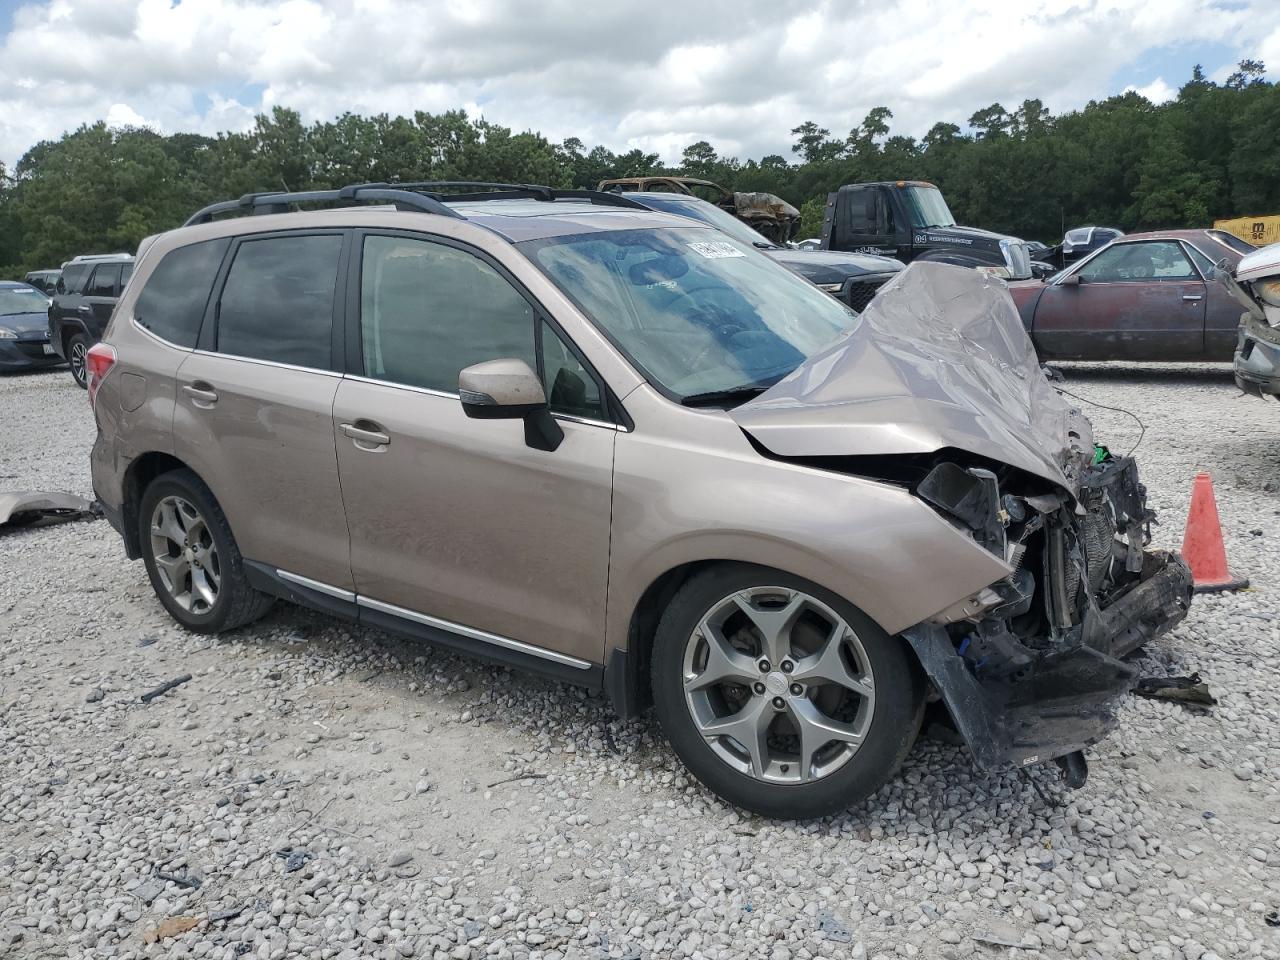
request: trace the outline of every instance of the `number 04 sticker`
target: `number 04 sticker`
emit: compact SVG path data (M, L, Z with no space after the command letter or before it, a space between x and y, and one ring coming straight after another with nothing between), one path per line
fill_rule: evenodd
M715 259L745 257L744 253L727 241L714 241L703 241L691 242L687 244L694 252L707 259Z

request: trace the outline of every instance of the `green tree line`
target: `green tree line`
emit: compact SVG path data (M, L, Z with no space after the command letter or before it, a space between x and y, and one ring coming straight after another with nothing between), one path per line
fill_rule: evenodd
M306 125L296 111L277 107L244 132L163 135L146 128L110 128L102 121L33 146L10 172L0 166L0 276L58 264L79 253L135 249L142 237L176 226L203 204L256 191L324 188L353 182L466 179L593 187L602 179L666 171L711 179L733 190L774 192L803 210L803 236L818 234L825 195L842 184L868 180L923 179L939 184L959 222L1053 243L1071 226L1098 224L1133 229L1207 225L1215 217L1280 213L1280 155L1270 137L1280 126L1280 86L1265 80L1263 63L1245 59L1223 85L1208 81L1198 66L1174 99L1158 105L1131 91L1055 117L1035 98L1010 110L998 102L973 112L966 128L939 121L921 139L892 133L892 110L878 106L843 137L808 120L794 127L791 154L744 160L720 155L713 144L702 140L685 147L678 168L663 167L657 155L634 150L621 154L571 138L556 144L535 131L518 132L459 111L402 116L345 114L335 120Z

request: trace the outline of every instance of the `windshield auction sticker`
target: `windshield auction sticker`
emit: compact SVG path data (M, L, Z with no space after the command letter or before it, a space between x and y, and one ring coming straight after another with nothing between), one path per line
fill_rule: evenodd
M716 259L744 257L744 253L727 241L698 241L686 244L695 252L706 259Z

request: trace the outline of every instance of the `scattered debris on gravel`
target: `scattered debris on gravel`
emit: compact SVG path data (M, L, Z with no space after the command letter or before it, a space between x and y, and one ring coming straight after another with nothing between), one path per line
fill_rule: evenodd
M1202 676L1219 704L1191 711L1177 702L1130 698L1118 733L1091 751L1088 784L1066 792L1052 764L1000 776L976 774L961 747L936 738L921 739L899 776L861 807L816 823L771 822L738 813L689 780L648 719L621 725L600 698L280 604L264 622L218 638L185 633L169 619L105 522L17 530L0 545L0 957L382 958L592 960L1019 957L1166 960L1280 959L1280 603L1279 406L1239 395L1226 368L1062 366L1073 393L1136 412L1148 425L1139 460L1161 521L1156 542L1177 547L1195 471L1212 470L1230 558L1254 583L1243 593L1197 596L1189 619L1139 658L1144 677ZM87 457L94 430L84 393L61 371L0 379L0 486L90 492ZM1102 440L1122 452L1137 438L1137 425L1119 413L1087 407ZM139 694L191 677L145 704Z

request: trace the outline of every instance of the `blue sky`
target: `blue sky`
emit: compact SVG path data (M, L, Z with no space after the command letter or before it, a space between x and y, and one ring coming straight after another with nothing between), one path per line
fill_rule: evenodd
M1053 5L987 0L873 2L869 0L693 0L672 17L649 17L638 30L634 4L573 0L295 0L0 0L0 162L10 166L33 144L91 121L147 125L164 132L245 129L256 114L279 104L299 109L307 120L327 119L344 111L404 113L464 108L501 124L623 150L638 147L674 160L690 141L708 139L724 154L748 157L791 152L790 128L809 118L842 136L877 105L893 110L892 132L920 136L937 120L963 124L974 111L997 100L1012 110L1026 97L1039 97L1056 113L1132 88L1157 101L1172 96L1199 62L1209 77L1223 79L1242 56L1280 66L1280 2L1254 0L1056 0Z

